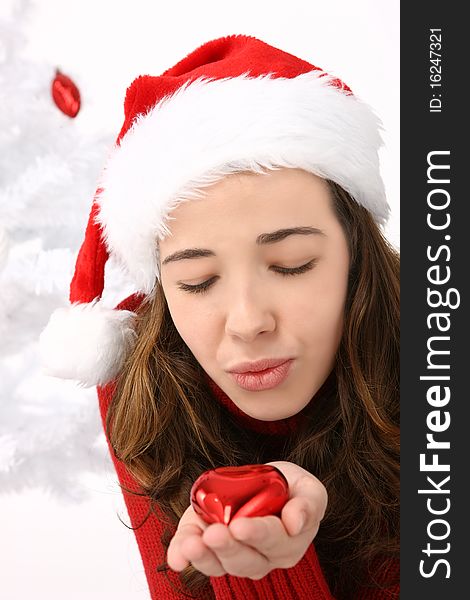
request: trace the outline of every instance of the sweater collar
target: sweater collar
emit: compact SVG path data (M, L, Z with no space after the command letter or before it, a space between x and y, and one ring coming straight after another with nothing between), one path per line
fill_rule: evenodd
M331 374L317 393L313 397L307 406L302 409L299 413L283 419L275 421L266 421L257 419L250 416L243 412L219 386L205 372L205 377L210 389L214 396L235 418L241 425L260 433L275 435L287 435L296 431L305 418L305 413L313 400L324 389L326 385L331 379Z

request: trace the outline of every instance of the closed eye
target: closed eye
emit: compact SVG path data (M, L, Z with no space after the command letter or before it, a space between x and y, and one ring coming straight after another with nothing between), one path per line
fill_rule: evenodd
M269 268L284 276L293 276L302 274L313 269L316 264L318 259L315 258L303 265L293 268L288 268L274 265ZM178 284L179 289L192 293L204 293L209 289L219 276L215 276L197 285L190 285L182 283Z

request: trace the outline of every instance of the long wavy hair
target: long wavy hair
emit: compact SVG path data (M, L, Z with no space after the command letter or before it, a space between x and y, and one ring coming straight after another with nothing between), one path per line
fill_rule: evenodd
M213 398L203 370L176 330L160 285L140 304L136 319L137 342L119 377L106 419L106 432L116 457L124 463L150 499L150 513L157 507L167 524L176 527L189 502L190 487L204 470L220 466L249 464L285 460L299 465L320 479L328 491L328 508L314 542L323 570L333 593L341 600L351 599L362 585L385 587L397 581L376 581L374 575L386 573L387 567L399 556L399 254L384 236L367 210L355 201L338 184L328 181L334 210L347 238L351 259L343 332L332 373L307 408L300 427L275 448L269 442L269 436L244 429L227 409ZM178 575L187 594L201 593L210 579L190 565ZM161 541L166 553L171 537L168 527ZM166 574L164 562L159 568Z

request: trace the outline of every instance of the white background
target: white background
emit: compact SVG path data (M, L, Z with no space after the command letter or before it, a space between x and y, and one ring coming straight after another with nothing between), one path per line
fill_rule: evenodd
M122 107L125 90L135 76L146 73L158 75L205 41L224 35L241 33L253 35L304 59L343 79L359 97L371 105L384 124L385 149L381 152L382 170L392 214L386 233L393 244L399 246L399 0L329 0L325 2L294 0L289 2L241 0L232 3L210 0L162 2L146 0L79 0L35 0L29 22L24 26L28 40L27 53L37 60L59 67L76 81L82 93L84 117L83 135L100 127L117 135L122 123ZM34 488L14 495L0 494L0 596L6 600L108 600L149 599L148 589L133 533L119 522L116 512L127 522L126 513L110 460L106 475L83 478L83 485L90 493L91 500L74 505L59 502L45 490ZM14 0L2 0L1 13L8 13Z

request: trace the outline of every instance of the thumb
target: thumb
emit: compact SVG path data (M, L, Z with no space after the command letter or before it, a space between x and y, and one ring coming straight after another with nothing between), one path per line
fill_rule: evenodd
M313 530L313 538L318 531L319 525L325 514L328 502L328 497L326 489L319 479L298 465L285 461L276 461L269 463L279 469L285 476L289 485L289 499L282 509L281 518L290 536L297 535L302 532Z

